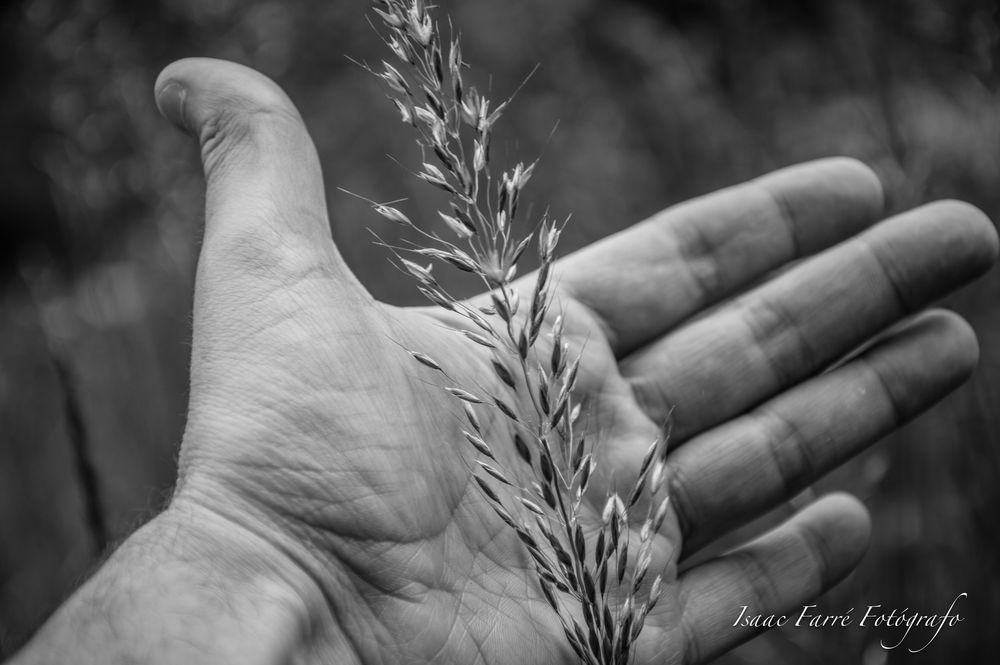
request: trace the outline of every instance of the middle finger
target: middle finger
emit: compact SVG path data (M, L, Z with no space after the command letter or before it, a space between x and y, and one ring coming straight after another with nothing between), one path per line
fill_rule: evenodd
M655 423L671 417L674 440L681 442L746 410L819 371L903 317L918 310L980 274L992 264L996 241L992 223L973 206L956 202L939 202L899 215L807 261L630 355L621 364L622 375L630 382L640 404Z

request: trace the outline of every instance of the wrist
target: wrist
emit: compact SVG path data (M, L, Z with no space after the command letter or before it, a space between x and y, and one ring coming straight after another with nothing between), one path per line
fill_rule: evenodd
M15 663L65 662L114 664L127 662L200 664L236 661L246 665L298 662L321 641L325 651L342 640L329 616L323 593L308 574L273 543L213 511L189 502L177 502L131 536L41 630Z

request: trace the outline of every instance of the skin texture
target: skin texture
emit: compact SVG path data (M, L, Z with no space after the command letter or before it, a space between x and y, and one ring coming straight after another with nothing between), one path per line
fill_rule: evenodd
M72 656L74 662L409 663L573 663L557 622L535 587L519 543L489 509L470 479L471 451L461 443L460 406L434 384L491 387L488 353L442 326L442 315L430 309L399 309L374 302L345 267L331 239L319 163L302 121L286 95L260 74L231 63L194 58L174 63L161 74L155 90L162 112L200 141L207 183L206 223L196 285L189 422L181 450L178 486L170 508L126 542L20 654L17 663L39 663ZM674 426L669 463L672 512L657 539L656 564L672 570L700 548L789 497L951 391L971 373L979 353L973 332L956 314L921 309L990 268L998 243L990 220L966 203L938 202L881 222L882 190L873 172L855 161L835 159L799 166L675 207L558 263L559 306L565 311L567 338L585 353L578 388L602 442L594 509L615 479L628 478L673 408ZM636 663L702 662L754 635L732 625L742 605L759 614L783 613L808 601L852 570L866 549L870 525L865 508L850 496L823 497L773 531L721 557L681 570L646 623ZM498 416L488 421L491 443L512 467L508 425ZM442 361L452 381L419 367L403 349L418 350Z

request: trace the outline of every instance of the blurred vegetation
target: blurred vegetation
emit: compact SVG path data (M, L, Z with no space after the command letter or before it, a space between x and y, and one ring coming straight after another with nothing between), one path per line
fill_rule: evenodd
M149 0L31 0L7 4L0 12L3 103L0 115L0 409L0 657L17 647L113 544L162 504L172 485L176 450L184 426L191 298L203 190L194 146L157 115L150 92L156 75L170 60L190 55L216 56L248 64L275 78L299 105L323 159L334 235L347 260L377 298L415 304L417 295L391 271L365 229L379 224L364 204L338 191L337 186L382 200L410 197L411 217L432 220L436 200L384 155L410 156L410 140L375 82L344 56L378 61L382 52L364 18L366 0ZM545 155L531 186L536 200L574 218L566 243L579 247L670 204L799 161L837 153L859 157L879 170L894 211L940 197L962 197L1000 220L1000 30L996 5L986 0L697 0L606 2L595 0L442 0L463 34L465 55L497 97L515 89L538 63L508 115L498 154ZM767 634L726 657L726 663L994 663L1000 642L1000 538L996 517L1000 504L1000 309L996 307L1000 277L995 273L945 303L971 320L983 344L983 359L975 380L934 410L818 487L844 487L864 498L875 517L875 542L861 569L819 603L831 612L867 605L942 611L961 590L971 595L958 609L968 619L918 655L880 649L885 631L796 629Z

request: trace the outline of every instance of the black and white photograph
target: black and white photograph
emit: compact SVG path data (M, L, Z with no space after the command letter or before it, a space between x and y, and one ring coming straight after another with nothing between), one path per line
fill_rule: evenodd
M698 665L992 665L1000 656L1000 96L1000 4L987 0L84 0L11 0L0 11L0 663L12 665Z

